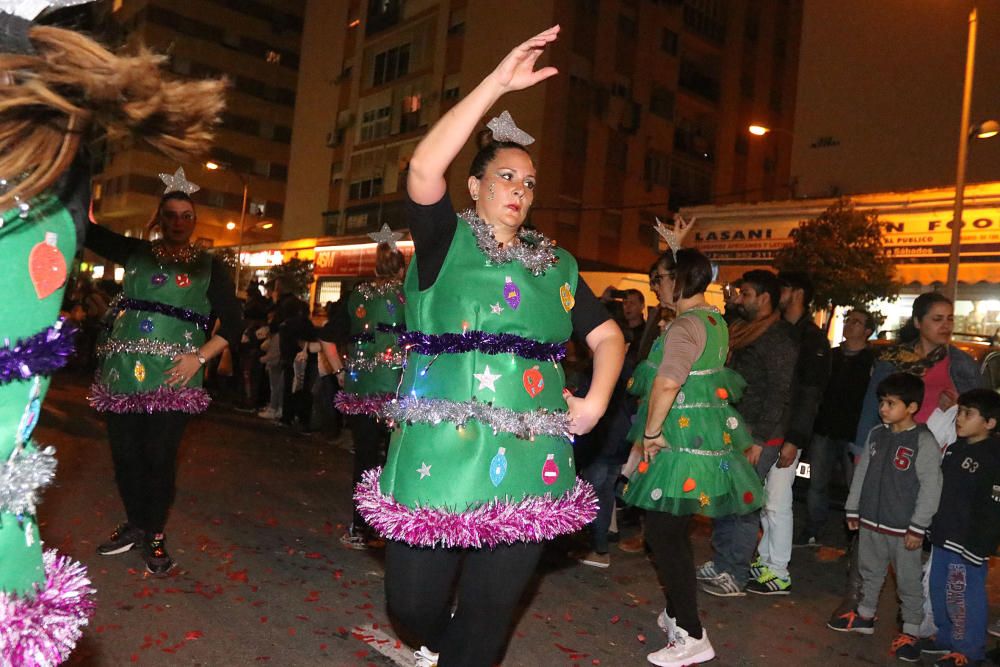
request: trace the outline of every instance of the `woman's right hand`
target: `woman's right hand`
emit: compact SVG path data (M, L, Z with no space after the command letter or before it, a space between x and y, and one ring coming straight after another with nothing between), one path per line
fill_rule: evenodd
M504 92L516 91L528 88L558 73L555 67L547 67L534 71L534 65L548 44L556 40L560 29L560 25L556 25L527 40L513 49L499 64L491 75L498 84L503 88Z

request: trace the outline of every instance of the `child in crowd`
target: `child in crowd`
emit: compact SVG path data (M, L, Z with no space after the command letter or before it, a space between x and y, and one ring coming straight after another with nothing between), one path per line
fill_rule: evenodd
M1000 441L996 434L1000 418L1000 395L989 389L973 389L959 396L956 429L959 439L947 449L942 464L943 483L940 506L934 517L929 533L932 549L930 592L935 624L938 629L936 640L927 653L946 654L934 664L948 666L977 665L985 659L988 617L986 581L989 558L1000 543Z
M892 652L900 659L916 663L920 658L917 636L924 615L921 576L921 548L925 533L938 506L941 490L940 452L933 434L923 425L915 424L913 417L918 411L924 394L923 380L913 375L895 372L878 385L879 414L883 424L872 429L868 435L865 448L853 478L845 509L848 526L851 530L859 529L859 569L863 581L859 607L831 620L827 626L837 631L873 634L879 597L890 563L895 573L898 597L901 601L903 632L892 642Z

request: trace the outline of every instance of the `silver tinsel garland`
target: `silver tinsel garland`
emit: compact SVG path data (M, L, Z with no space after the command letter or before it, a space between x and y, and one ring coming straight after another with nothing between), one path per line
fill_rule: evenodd
M51 446L41 450L18 449L12 458L0 466L0 510L17 515L34 513L41 489L48 485L54 479L57 462L54 455L55 451Z
M458 214L468 222L474 234L478 246L492 264L501 265L513 262L519 262L533 274L539 276L558 262L558 258L555 253L556 244L538 231L520 229L517 235L519 242L512 245L503 246L496 240L489 225L476 214L475 210L470 208Z
M183 344L153 339L144 339L128 340L110 339L97 347L96 352L99 357L103 358L116 354L145 354L173 358L181 354L196 353L199 347L190 344Z
M351 357L347 360L346 367L349 372L370 372L379 368L400 368L405 367L406 361L406 356L405 352L394 350L389 354L377 353L369 357L359 356L361 355Z
M386 281L365 282L358 285L355 289L365 300L370 300L381 297L387 294L402 291L402 281L394 279Z
M551 411L543 409L527 412L519 412L477 401L459 402L441 399L410 397L391 400L384 404L382 417L395 422L438 424L447 422L457 427L463 426L470 420L476 420L493 429L494 433L505 432L526 440L532 440L535 436L543 435L574 440L569 431L569 413Z

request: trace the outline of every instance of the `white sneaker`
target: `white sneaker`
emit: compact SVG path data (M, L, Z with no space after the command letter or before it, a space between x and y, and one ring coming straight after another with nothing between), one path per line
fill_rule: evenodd
M419 651L414 652L414 658L415 660L414 667L437 667L439 656L439 654L432 651L425 646L421 646Z
M713 579L719 576L720 572L716 570L715 565L713 561L707 561L697 568L696 573L696 579L699 581L705 581Z
M676 620L672 617L668 615L665 607L658 616L657 619L657 625L666 635L668 644L673 642L675 640L677 629Z
M660 667L679 667L706 662L715 658L715 652L707 636L707 632L703 629L701 639L692 639L686 631L678 626L676 630L675 639L662 649L647 656L649 662Z
M281 418L282 414L280 410L274 410L269 407L264 409L257 413L257 416L264 419L275 420Z

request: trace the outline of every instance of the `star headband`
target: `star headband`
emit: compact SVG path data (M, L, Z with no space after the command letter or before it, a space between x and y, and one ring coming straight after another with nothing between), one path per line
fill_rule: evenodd
M0 0L0 12L11 14L25 19L32 20L39 16L43 11L50 9L57 9L91 2L94 0Z
M200 190L200 186L186 179L184 169L180 166L173 175L162 173L159 174L159 178L166 185L163 195L177 191L190 195Z
M404 235L402 232L394 232L387 224L383 224L381 228L378 232L373 232L366 235L377 243L386 243L393 251L397 250L396 242L402 239Z
M669 228L657 217L655 217L656 222L654 226L655 231L665 240L675 259L678 251L681 249L682 241L682 237L678 235L674 229ZM680 228L684 220L679 215L674 217L678 221L675 225L676 228Z
M499 142L506 141L515 143L525 146L532 144L535 140L531 135L518 128L508 111L504 110L499 116L492 119L487 123L487 127L492 131L493 139Z

